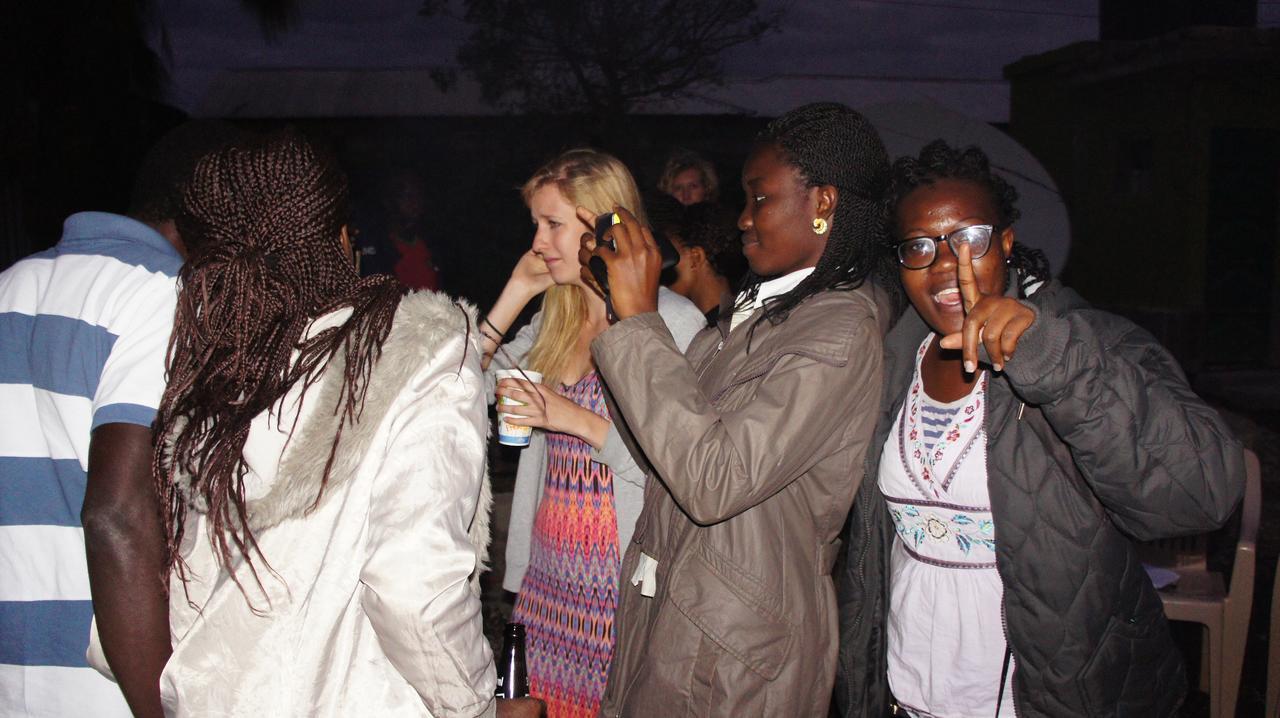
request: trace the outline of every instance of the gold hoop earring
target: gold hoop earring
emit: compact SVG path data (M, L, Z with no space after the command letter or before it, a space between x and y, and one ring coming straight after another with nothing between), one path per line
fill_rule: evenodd
M813 220L812 224L813 230L816 234L821 235L825 234L828 229L828 223L824 218L818 217Z

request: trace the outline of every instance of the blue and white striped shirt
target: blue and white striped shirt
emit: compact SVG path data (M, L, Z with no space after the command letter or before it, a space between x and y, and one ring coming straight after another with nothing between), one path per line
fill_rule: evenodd
M182 259L166 239L146 225L122 216L88 211L68 217L58 246L28 257L0 274L0 466L0 715L81 716L130 715L119 689L85 663L92 610L80 515L85 493L91 430L105 423L151 424L164 388L164 360L176 302L176 276Z
M960 409L967 400L967 396L951 402L945 403L936 401L926 393L922 395L921 408L921 416L922 442L924 446L927 463L932 465L933 449L941 439L944 433L952 424Z

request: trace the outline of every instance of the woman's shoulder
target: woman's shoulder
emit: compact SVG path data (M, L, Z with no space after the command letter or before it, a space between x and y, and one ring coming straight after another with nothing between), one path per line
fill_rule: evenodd
M660 287L658 295L658 312L682 351L686 349L694 335L707 326L706 317L691 300L664 287Z
M1141 343L1156 341L1147 331L1125 317L1094 306L1079 294L1055 279L1043 282L1024 301L1032 306L1039 312L1048 314L1055 317L1075 317L1103 335L1117 338L1122 336Z
M406 328L412 331L428 331L434 327L461 328L474 324L477 315L476 308L464 300L455 299L441 292L429 290L410 291L403 296L397 309L394 326L398 329Z
M658 294L658 311L663 318L690 319L695 317L705 324L705 316L691 300L665 287L660 286Z
M793 309L785 320L768 330L769 343L775 352L802 354L818 360L842 364L855 354L869 351L879 354L882 340L877 302L867 287L851 290L822 292L808 298ZM769 325L766 319L761 326Z
M421 290L408 293L402 297L394 318L391 331L383 345L379 363L402 364L417 366L430 362L442 352L452 354L469 353L472 348L478 356L479 337L476 308L468 302L457 300L443 293L429 290Z
M793 309L784 326L797 319L796 328L845 331L853 331L862 323L870 321L880 326L883 316L888 311L882 300L883 291L866 282L862 286L849 290L832 290L820 292L807 299Z

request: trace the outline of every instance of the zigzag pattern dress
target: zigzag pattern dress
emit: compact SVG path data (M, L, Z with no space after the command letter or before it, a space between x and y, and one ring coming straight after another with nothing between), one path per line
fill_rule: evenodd
M543 493L534 519L529 563L511 621L526 624L530 694L547 702L547 718L593 717L598 713L615 642L614 618L619 580L619 555L612 469L591 459L591 446L574 435L547 432L548 467ZM559 393L605 419L609 417L599 377L593 370L572 386L562 386Z

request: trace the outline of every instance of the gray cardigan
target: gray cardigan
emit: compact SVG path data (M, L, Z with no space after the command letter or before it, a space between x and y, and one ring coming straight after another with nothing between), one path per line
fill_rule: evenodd
M517 472L506 545L506 565L502 586L508 591L519 592L528 565L533 522L543 491L547 464L545 432L535 429L528 447L522 450ZM592 451L592 460L610 467L614 474L614 497L620 553L630 544L634 526L642 508L645 474L630 453L617 427L621 417L615 411L603 448ZM659 292L658 311L681 352L685 350L695 334L707 326L705 315L689 300L663 287ZM523 362L540 328L542 315L540 311L494 357L485 376L487 395L493 402L497 370L514 368L513 362Z

